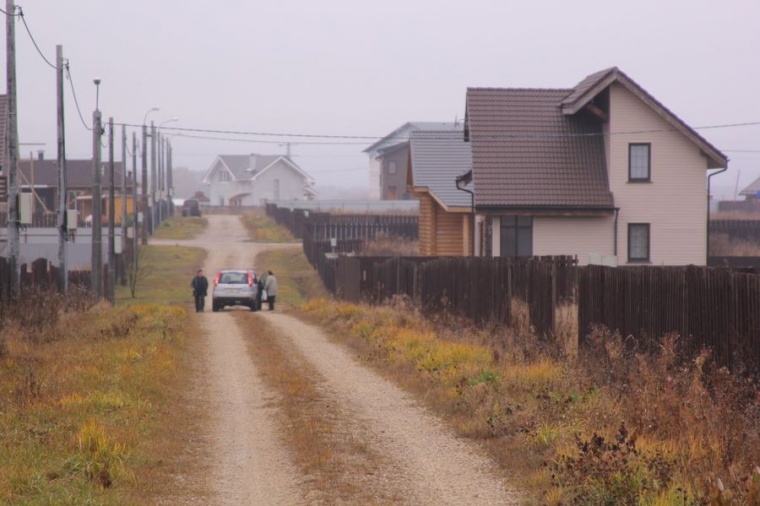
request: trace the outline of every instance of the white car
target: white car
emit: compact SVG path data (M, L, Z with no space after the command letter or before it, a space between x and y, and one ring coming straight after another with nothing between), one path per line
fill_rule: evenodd
M259 291L258 288L258 280L254 271L246 269L223 269L218 272L214 278L212 296L212 310L216 312L229 306L244 306L255 312L258 308Z

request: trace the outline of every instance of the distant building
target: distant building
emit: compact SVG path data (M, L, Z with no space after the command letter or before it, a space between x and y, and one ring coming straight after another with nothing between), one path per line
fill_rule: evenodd
M208 186L208 206L260 206L270 201L287 200L311 200L317 195L312 178L288 157L283 155L268 155L252 154L250 155L219 155L206 172L202 182Z
M408 122L368 147L363 152L369 155L369 177L370 199L392 200L409 198L410 194L406 190L409 151L408 142L411 132L433 130L442 131L462 129L462 124L439 122Z

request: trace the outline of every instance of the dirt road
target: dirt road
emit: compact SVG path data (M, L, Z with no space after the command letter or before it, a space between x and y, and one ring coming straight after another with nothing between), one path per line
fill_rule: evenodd
M518 500L494 474L494 465L473 446L455 436L410 396L354 360L344 348L331 342L321 330L280 312L262 312L245 316L266 319L278 332L278 338L316 370L314 381L331 404L350 414L341 430L363 442L372 452L383 457L376 459L379 468L358 479L366 481L370 490L377 490L376 504L392 498L393 504L436 505L518 504ZM202 381L206 394L200 396L206 404L214 424L209 429L209 440L213 441L212 484L215 504L244 505L287 505L312 504L308 481L292 463L287 446L278 435L282 418L276 414L276 393L268 390L259 378L255 365L246 348L246 340L257 337L244 335L231 313L211 313L208 300L207 311L196 316L205 336L206 376ZM265 248L277 247L246 242L247 236L236 216L210 215L208 233L189 244L206 247L209 253L204 269L210 277L220 267L252 266L256 255ZM320 499L322 504L335 504L338 500Z

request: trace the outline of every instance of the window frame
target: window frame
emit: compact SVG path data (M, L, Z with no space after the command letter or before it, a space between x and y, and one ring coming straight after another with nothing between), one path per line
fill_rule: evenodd
M627 254L629 263L651 263L651 223L628 223ZM631 233L633 228L644 228L646 231L646 257L632 257L632 248Z
M393 175L397 174L398 169L396 160L390 160L392 161L388 161L388 173L389 175Z
M628 158L628 181L633 183L646 182L651 182L652 164L652 148L651 143L629 143ZM647 147L647 158L646 177L634 177L632 169L633 169L632 158L633 150L638 147Z
M534 256L533 247L533 227L534 223L533 216L511 215L500 216L499 230L500 232L500 242L499 246L500 250L499 256L513 258L530 258ZM508 231L512 232L514 240L514 255L505 253L505 238ZM529 249L530 253L527 255L519 255L521 247L524 243L521 238L525 239L524 235L519 232L529 231Z

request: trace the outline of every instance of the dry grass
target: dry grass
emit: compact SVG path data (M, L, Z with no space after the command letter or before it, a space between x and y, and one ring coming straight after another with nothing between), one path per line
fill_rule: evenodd
M300 242L300 240L296 239L287 229L279 225L262 210L246 212L240 216L241 221L248 231L251 241L265 243L283 243Z
M688 358L675 338L664 339L661 352L654 356L636 354L620 338L598 330L576 361L555 347L537 343L524 322L518 319L519 331L500 329L481 331L443 316L433 323L397 301L394 306L373 307L320 300L308 302L303 308L307 315L329 326L366 361L417 393L465 437L480 441L506 471L531 489L538 504L704 504L716 493L718 477L725 489L720 500L736 499L738 504L752 504L748 490L752 470L760 460L760 393L753 382L709 367L706 354Z
M710 241L710 254L713 256L760 256L760 244L750 241L736 239L732 240L725 234L711 234Z
M381 234L375 238L367 241L366 240L361 252L361 256L419 256L419 241L400 237L383 235Z
M161 223L155 231L155 238L160 239L170 239L183 240L192 239L201 233L208 225L207 219L202 217L188 217L174 216Z
M45 306L25 305L36 314L27 315L23 325L11 314L6 314L0 334L2 349L0 356L0 390L7 393L0 398L0 432L4 435L0 449L0 502L28 504L133 504L130 492L140 488L139 478L150 449L145 444L147 435L154 429L160 406L165 400L163 387L176 370L176 352L182 345L184 311L180 308L161 308L145 306L114 308L102 305L60 313L59 308L51 304L53 313L45 313ZM46 325L29 324L49 319Z

